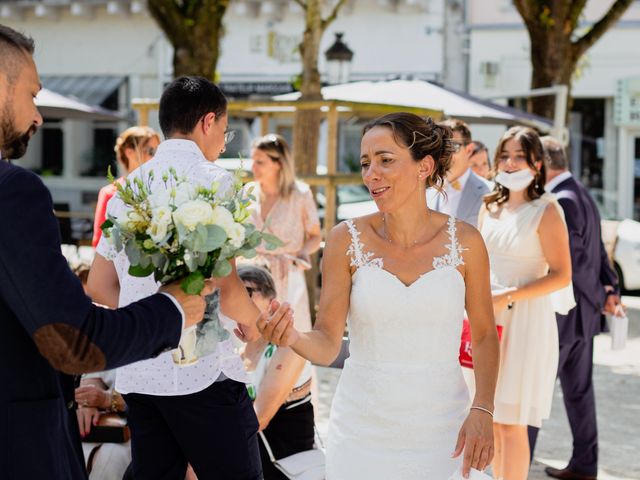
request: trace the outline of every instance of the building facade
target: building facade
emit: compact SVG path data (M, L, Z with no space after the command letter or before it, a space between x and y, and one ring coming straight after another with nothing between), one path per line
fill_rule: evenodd
M571 138L571 164L573 173L589 187L602 207L605 216L640 219L640 95L640 55L637 44L640 37L640 3L636 0L617 24L610 30L588 51L582 60L572 88L574 102L569 119ZM530 85L531 72L529 36L515 7L507 0L469 0L467 12L470 51L469 56L469 81L470 93L483 97L502 96L513 99ZM613 1L588 1L584 14L582 33L600 18Z
M44 86L59 93L77 97L87 103L121 111L124 115L132 115L130 108L131 100L137 98L158 98L167 82L172 78L172 47L147 12L144 0L0 0L0 22L31 35L37 43L35 57ZM345 42L354 53L351 69L351 80L376 80L399 76L440 81L443 75L443 18L444 0L349 0L322 38L321 52L327 50L334 40L336 32L343 32ZM297 47L304 31L303 12L294 0L259 1L255 0L233 0L224 19L225 29L218 66L220 85L228 96L234 98L263 97L293 91L292 82L301 69ZM56 203L67 204L71 210L90 212L99 187L104 184L107 166L114 165L113 145L117 133L137 120L131 116L127 122L85 122L73 120L51 121L45 118L45 125L33 139L27 157L19 163L40 173L52 191ZM251 138L259 133L259 125L235 119L231 125L239 134L226 155L247 154ZM346 144L359 143L360 127L347 125L341 130ZM291 126L284 121L272 127L290 138ZM325 75L327 66L321 53L319 69ZM157 117L151 116L150 123L157 128Z

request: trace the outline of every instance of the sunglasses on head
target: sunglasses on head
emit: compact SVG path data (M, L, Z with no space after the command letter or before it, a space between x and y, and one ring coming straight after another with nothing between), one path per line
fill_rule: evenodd
M142 150L143 152L151 157L153 157L156 153L156 148L152 147L144 147Z
M236 133L235 130L229 130L224 133L224 140L225 144L229 144L235 137Z

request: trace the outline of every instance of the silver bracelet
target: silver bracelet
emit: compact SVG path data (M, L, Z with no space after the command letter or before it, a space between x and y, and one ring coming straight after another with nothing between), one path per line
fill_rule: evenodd
M483 407L479 406L471 406L470 409L471 410L475 409L486 413L490 415L493 419L494 416L493 412Z

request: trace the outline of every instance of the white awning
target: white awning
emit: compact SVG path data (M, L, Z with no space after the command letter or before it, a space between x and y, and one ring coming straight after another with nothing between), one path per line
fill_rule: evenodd
M338 100L343 101L373 103L398 106L399 111L403 106L433 109L443 111L447 117L457 118L470 123L499 124L520 124L536 128L546 133L552 128L552 122L544 118L529 114L520 110L504 106L463 93L451 90L426 81L418 80L393 80L373 82L364 81L324 87L322 93L324 100ZM275 96L274 100L289 101L297 100L300 96L299 92Z
M44 87L59 94L76 99L89 105L99 106L119 89L121 85L127 81L126 77L122 76L106 75L41 75L40 79Z
M117 121L126 119L118 112L109 110L99 107L91 106L74 99L59 94L44 88L37 95L35 103L42 116L48 119L78 119L108 121Z

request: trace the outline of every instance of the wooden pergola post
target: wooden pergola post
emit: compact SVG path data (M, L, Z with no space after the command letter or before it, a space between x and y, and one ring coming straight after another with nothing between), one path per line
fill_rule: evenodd
M335 182L333 180L338 171L338 132L339 116L336 103L332 101L329 105L329 109L327 113L328 130L327 147L327 171L328 181L325 186L326 203L325 208L325 237L335 224L337 213L337 190Z
M268 134L270 129L269 124L270 126L270 115L268 112L264 112L260 114L261 126L261 135L264 136Z

